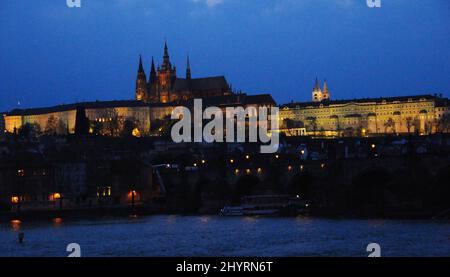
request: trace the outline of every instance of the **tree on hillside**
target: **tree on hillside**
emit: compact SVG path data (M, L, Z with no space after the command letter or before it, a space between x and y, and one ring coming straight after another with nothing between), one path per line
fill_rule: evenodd
M58 119L53 115L51 115L48 119L44 130L44 134L47 135L55 135L57 132L58 123Z
M129 137L133 136L133 132L137 126L136 120L135 120L132 118L127 118L123 123L123 125L121 129L121 136L124 137Z
M31 138L39 136L41 133L41 128L39 124L35 123L26 123L20 127L18 131L18 135L23 138Z
M437 125L438 127L438 131L444 133L450 133L450 113L446 113L448 114L443 115L439 120Z

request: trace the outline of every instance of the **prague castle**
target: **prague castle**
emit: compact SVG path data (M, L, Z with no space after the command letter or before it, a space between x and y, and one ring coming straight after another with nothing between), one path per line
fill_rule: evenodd
M89 122L91 133L103 135L118 135L124 126L132 127L134 136L159 135L155 130L169 117L176 106L192 107L193 99L200 98L204 100L205 106L215 106L222 107L233 106L256 107L277 105L270 94L250 95L233 92L224 76L199 78L192 78L189 56L186 61L186 70L184 78L178 77L176 67L171 64L167 43L164 44L162 64L156 67L152 57L148 79L140 56L135 89L135 100L115 101L101 101L71 104L45 108L16 109L3 115L0 126L4 128L5 132L14 133L26 124L36 124L43 133L73 134L76 130L77 113L82 112ZM310 102L288 103L280 106L279 126L281 132L289 136L339 137L344 136L370 136L390 134L414 134L424 135L449 130L441 126L445 118L448 122L449 101L441 95L424 95L346 100L332 100L330 89L325 79L322 89L317 78L312 91L312 98Z
M76 131L77 112L81 112L90 120L90 133L105 135L118 135L125 125L133 125L133 135L144 136L153 134L162 121L166 121L175 107L180 106L193 107L193 99L200 98L204 100L204 106L215 106L223 108L229 106L242 106L247 107L272 106L277 105L270 94L249 95L242 93L233 93L224 76L200 78L192 78L189 60L187 57L186 78L178 78L176 69L171 63L167 44L165 42L162 65L156 68L153 59L148 80L143 66L142 58L139 59L135 93L135 100L113 101L102 101L79 103L42 108L22 109L16 109L4 115L4 126L5 132L14 133L26 124L33 124L39 126L40 131L45 133L72 134Z

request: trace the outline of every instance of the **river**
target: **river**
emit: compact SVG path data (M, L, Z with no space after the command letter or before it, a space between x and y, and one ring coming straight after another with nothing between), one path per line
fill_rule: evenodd
M145 216L147 217L107 218L88 220L76 220L55 219L47 221L31 222L12 221L0 224L0 256L41 256L62 257L67 256L66 247L69 243L78 243L81 248L81 255L90 257L117 256L181 257L190 256L245 256L281 257L286 256L342 256L363 257L368 255L366 248L369 243L378 243L381 248L381 255L386 257L409 256L450 256L450 221L428 221L376 220L312 218L305 217L289 218L271 218L249 217L227 218L212 216ZM17 242L19 232L24 232L24 243Z

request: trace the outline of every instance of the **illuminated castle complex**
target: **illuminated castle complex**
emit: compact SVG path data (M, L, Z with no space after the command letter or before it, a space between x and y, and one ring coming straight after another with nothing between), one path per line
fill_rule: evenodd
M82 111L89 121L91 133L103 135L119 135L123 126L133 127L133 135L139 136L154 135L160 127L161 122L167 121L175 107L182 106L192 107L194 97L203 99L204 106L215 106L223 108L229 106L242 106L247 107L272 106L277 105L270 94L249 95L242 93L233 93L224 76L201 78L192 78L189 58L187 58L186 78L179 78L175 67L171 63L167 43L164 45L163 64L156 68L152 58L149 78L147 79L141 57L139 61L135 92L135 100L101 101L78 103L41 108L23 109L16 109L4 114L4 121L0 121L0 126L4 126L6 132L15 133L26 124L35 124L43 133L72 134L76 132L77 114Z
M134 96L136 100L114 101L101 101L71 104L45 108L25 109L16 109L4 115L4 121L0 123L6 132L15 133L25 124L36 124L46 133L75 134L77 113L81 110L89 120L91 134L116 135L122 132L113 129L122 126L133 127L133 135L155 135L155 130L160 129L161 122L166 120L176 106L192 106L193 99L202 98L207 105L222 107L233 106L256 107L277 105L270 94L249 95L232 91L224 76L200 78L192 78L190 62L187 56L185 78L178 77L176 67L171 64L167 43L164 46L162 64L156 67L152 57L148 79L141 58L139 60ZM281 131L289 136L300 136L305 135L330 137L351 136L369 136L391 134L405 134L414 133L424 135L448 130L442 123L448 122L449 101L441 95L425 95L345 100L332 100L328 84L325 79L322 89L316 77L310 102L294 102L280 106L279 126Z

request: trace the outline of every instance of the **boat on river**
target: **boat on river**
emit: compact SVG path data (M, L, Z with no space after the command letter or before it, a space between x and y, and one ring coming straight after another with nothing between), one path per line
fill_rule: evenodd
M220 212L220 216L294 216L305 213L310 209L310 202L305 200L298 195L294 197L287 195L255 195L251 196L242 197L240 206L225 206Z

